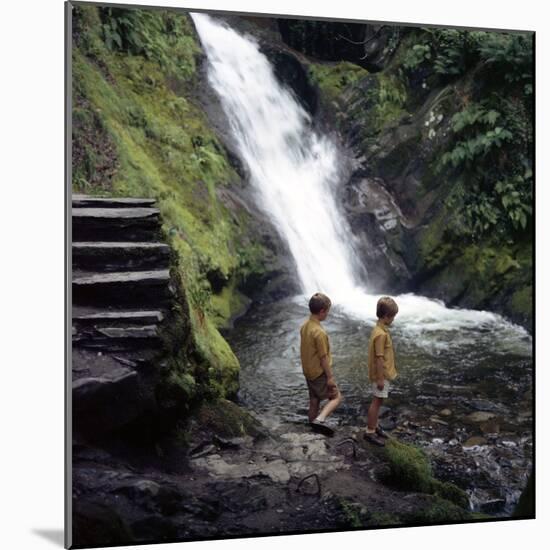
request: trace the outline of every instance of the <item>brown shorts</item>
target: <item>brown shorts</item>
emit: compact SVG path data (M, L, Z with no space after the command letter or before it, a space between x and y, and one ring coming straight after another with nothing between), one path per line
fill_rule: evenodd
M327 378L325 373L313 380L306 379L307 384L310 398L316 398L320 400L328 399L328 393Z

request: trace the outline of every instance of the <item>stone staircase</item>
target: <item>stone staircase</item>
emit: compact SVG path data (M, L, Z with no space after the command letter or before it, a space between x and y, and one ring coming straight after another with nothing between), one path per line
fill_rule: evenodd
M161 241L160 214L153 199L119 198L98 198L74 194L72 201L72 330L73 408L79 421L78 427L91 430L116 428L137 415L154 399L149 390L144 391L153 358L157 356L162 344L159 333L159 328L169 308L174 294L169 275L170 247Z

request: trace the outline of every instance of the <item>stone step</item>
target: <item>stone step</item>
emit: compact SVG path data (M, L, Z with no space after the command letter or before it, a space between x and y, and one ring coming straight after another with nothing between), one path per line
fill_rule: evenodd
M110 352L132 350L147 348L151 349L160 347L161 343L158 331L158 327L155 323L154 325L120 327L122 326L86 327L78 329L73 325L73 333L72 342L74 346L90 349L95 349Z
M122 326L138 326L158 324L163 321L164 315L161 311L157 310L95 310L91 312L80 311L75 309L72 316L73 325L80 327L92 327L111 326L115 327Z
M119 428L131 421L143 412L145 404L141 398L139 376L133 369L123 367L119 365L112 368L109 372L99 376L87 376L73 380L72 384L74 429L80 433L87 433L94 437L102 433Z
M157 208L141 207L128 207L124 208L72 208L72 234L73 242L100 241L133 241L158 241L160 237L160 213Z
M125 207L152 207L156 204L156 200L151 198L131 198L109 197L98 197L79 194L72 195L72 204L73 208L80 207L116 208Z
M92 305L96 306L113 305L130 305L136 308L149 304L153 304L157 307L167 303L173 294L169 286L170 278L169 270L164 269L160 270L112 272L108 273L94 273L78 274L74 276L72 281L73 303L77 305Z
M164 243L154 242L72 242L72 255L73 269L92 269L96 271L110 271L131 270L153 268L168 268L170 256L170 247Z

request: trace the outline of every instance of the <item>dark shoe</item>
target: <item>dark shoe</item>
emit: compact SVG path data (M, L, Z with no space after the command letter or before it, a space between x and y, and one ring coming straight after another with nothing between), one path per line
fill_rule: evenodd
M378 436L385 439L389 439L390 437L390 435L381 428L380 426L376 427L375 432Z
M334 430L332 427L328 425L326 421L315 420L312 422L310 422L310 425L314 431L321 433L324 435L331 437L334 435Z
M385 444L384 440L379 438L376 433L369 433L365 432L363 436L364 439L369 442L375 445L383 447Z

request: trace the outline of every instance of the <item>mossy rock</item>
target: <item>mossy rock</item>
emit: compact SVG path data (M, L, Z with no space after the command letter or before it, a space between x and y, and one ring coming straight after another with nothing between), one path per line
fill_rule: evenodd
M470 500L467 493L452 483L448 482L442 482L435 480L433 484L435 495L451 502L463 509L468 509L470 505Z
M226 399L220 399L215 401L203 403L195 416L198 427L221 437L242 437L248 435L254 437L263 437L266 433L260 422L244 409L240 407L236 404Z
M369 74L367 70L359 66L349 62L341 62L339 63L311 63L309 66L309 74L312 81L317 84L325 96L330 100L337 100L345 89L355 83Z
M368 525L378 527L391 526L395 526L399 525L403 523L401 519L397 515L386 512L375 512L369 517Z
M369 518L369 514L367 508L362 504L346 498L338 498L334 504L335 507L338 511L338 523L341 528L358 529L363 527L366 525Z
M515 291L512 295L507 305L512 318L521 322L530 329L532 325L533 317L533 299L532 286L528 285Z
M471 513L451 502L438 496L424 495L421 499L417 499L416 509L414 511L404 514L402 518L404 523L408 524L412 523L427 524L455 522L467 521L473 519Z
M427 458L421 449L413 446L404 444L394 440L389 440L385 447L385 451L386 457L389 463L389 472L387 476L387 482L403 490L416 491L427 493L432 492L434 479L432 476L432 471Z
M469 509L469 498L467 493L452 483L440 481L433 477L432 469L428 460L422 449L393 440L389 440L385 447L385 455L389 462L389 469L386 479L388 483L403 490L420 492L435 496L458 507L463 510Z

